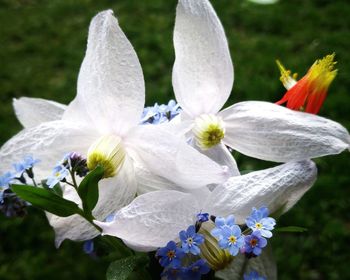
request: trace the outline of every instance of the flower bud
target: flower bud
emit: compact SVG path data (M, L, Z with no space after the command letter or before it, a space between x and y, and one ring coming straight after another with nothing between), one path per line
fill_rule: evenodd
M234 258L228 251L220 248L217 239L210 234L211 230L215 227L213 222L209 221L204 223L203 223L199 231L200 234L204 235L205 239L204 243L200 246L201 251L200 256L205 259L211 268L216 271L223 269L229 265Z
M125 159L125 151L120 137L113 135L109 135L105 136L102 136L91 145L88 151L87 160L87 165L90 170L96 169L97 165L101 165L104 169L104 178L112 177L117 174Z

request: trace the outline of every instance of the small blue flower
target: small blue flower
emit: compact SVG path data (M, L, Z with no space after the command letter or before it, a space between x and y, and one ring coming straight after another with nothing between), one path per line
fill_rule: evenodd
M225 228L229 228L235 225L235 219L233 215L229 215L226 219L221 217L216 217L215 222L215 226L216 226L211 232L212 235L220 239L223 235L223 231Z
M261 276L257 273L259 272L253 271L248 274L244 274L243 279L246 280L266 280L266 278L262 276Z
M255 231L250 235L245 236L245 248L244 246L245 253L252 253L257 256L261 254L262 250L267 244L267 240L263 237L262 237L260 232L259 231Z
M91 239L92 240L88 240L84 242L83 247L83 251L87 254L92 254L94 251L94 241Z
M183 278L180 279L187 280L200 280L202 275L206 274L210 271L210 267L208 265L205 260L202 259L198 260L189 266L183 269Z
M181 264L181 260L184 256L185 254L181 249L177 247L175 242L170 240L166 246L161 248L157 250L156 256L160 257L159 261L161 266L165 267L169 266L174 267L179 267Z
M64 179L69 175L69 170L63 166L61 165L57 165L59 166L54 167L53 171L52 176L48 178L46 183L50 189L51 188L52 188L58 183Z
M40 162L40 160L36 159L35 159L30 155L26 155L28 156L25 156L23 161L19 163L16 163L13 165L17 174L20 176L27 170L29 170L34 167L34 165Z
M197 214L197 221L201 223L205 222L209 220L209 214L207 213L203 213L201 212Z
M167 267L161 274L161 279L173 280L177 280L182 279L184 278L183 271L183 269L179 266L175 266L177 267Z
M8 172L1 176L0 177L0 203L3 199L3 192L10 187L8 186L15 177L14 173Z
M224 249L228 249L229 253L233 256L236 256L244 244L244 239L241 233L241 229L236 225L234 225L230 227L226 226L221 229L221 234L219 238L219 242L218 243L220 248Z
M267 207L262 207L259 209L253 208L251 215L246 219L246 223L248 227L254 231L260 231L262 236L268 238L272 237L272 233L271 230L273 230L276 223L275 219L268 217L269 213L269 211Z
M173 100L170 100L168 104L166 106L165 104L159 105L157 103L152 107L148 107L144 108L141 118L140 124L159 124L168 122L178 115L181 111L181 109L177 103Z
M179 233L179 236L182 242L182 249L185 253L189 253L189 252L194 255L199 255L200 251L199 245L203 243L204 239L203 235L196 233L195 228L193 225L189 226L185 232L184 230Z

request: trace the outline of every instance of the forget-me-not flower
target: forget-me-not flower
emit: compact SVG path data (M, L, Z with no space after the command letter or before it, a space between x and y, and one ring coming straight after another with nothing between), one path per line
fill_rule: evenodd
M262 250L262 248L266 247L267 243L267 240L263 237L261 235L260 231L256 231L249 235L245 236L244 239L245 243L244 250L245 253L252 253L257 256L261 254Z
M47 180L46 184L47 184L49 188L52 188L57 184L69 176L69 170L62 165L56 165L58 166L54 167L52 174Z
M160 259L159 260L160 265L164 267L170 266L172 267L176 267L181 266L181 260L184 256L185 254L182 249L177 247L176 243L173 241L169 241L166 246L159 249L158 250L156 254Z
M210 268L204 259L199 259L187 267L183 268L183 278L180 279L187 280L200 280L202 275L207 274L210 270Z
M203 243L204 239L203 235L196 233L195 228L196 227L192 225L190 226L189 226L187 230L182 230L179 234L180 239L182 243L182 249L185 253L189 253L189 252L194 255L199 255L200 251L199 245Z
M18 176L20 176L27 170L29 170L34 167L34 165L40 162L40 160L32 158L34 157L30 155L26 155L28 156L25 156L22 162L16 163L13 165Z
M251 215L246 219L246 223L248 227L254 231L260 231L262 236L268 238L272 237L272 232L271 232L276 224L276 222L274 218L268 217L269 213L269 211L267 207L262 207L259 209L253 208Z
M246 280L268 280L264 277L259 275L257 271L252 271L248 274L244 274L243 279Z

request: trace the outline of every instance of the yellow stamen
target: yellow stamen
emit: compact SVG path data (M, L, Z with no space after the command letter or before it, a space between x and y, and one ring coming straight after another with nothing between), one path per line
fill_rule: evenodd
M276 60L276 63L281 73L280 80L286 89L288 90L294 86L296 84L296 80L298 75L297 73L291 74L291 70L287 70L282 64L279 60Z

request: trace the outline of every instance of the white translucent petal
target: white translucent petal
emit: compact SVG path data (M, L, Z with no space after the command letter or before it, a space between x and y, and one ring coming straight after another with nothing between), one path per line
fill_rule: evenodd
M174 40L175 54L176 58L173 69L173 86L177 101L181 106L189 115L194 116L204 113L217 113L222 107L228 98L232 89L233 79L233 67L225 34L222 26L211 4L206 0L180 0L177 7L174 34Z
M120 238L127 242L131 243L133 247L138 246L140 249L145 248L155 248L165 246L169 240L177 240L179 231L186 229L190 225L195 223L196 215L202 209L197 201L192 195L174 191L166 190L168 191L157 191L144 194L138 197L129 205L117 212L114 221L107 223L96 222L103 230L104 234L115 236Z
M58 248L64 240L67 239L78 241L88 240L93 238L99 235L99 231L98 231L82 217L78 215L74 215L67 217L59 217L50 213L46 213L48 220L50 224L54 229L55 233L55 244ZM67 199L73 201L81 206L81 201L77 193L72 187L69 186L64 189L63 197Z
M115 177L102 180L99 185L99 199L97 204L93 212L94 216L99 220L103 220L109 215L116 212L118 210L127 205L135 198L136 190L136 183L134 171L133 164L130 158L126 157L126 158L119 172Z
M0 149L0 159L1 163L0 168L0 174L12 169L12 164L21 161L25 155L31 155L35 158L40 160L41 162L36 165L34 170L37 180L44 179L51 174L51 170L64 155L73 151L86 155L88 147L99 137L96 132L91 130L87 127L81 127L71 123L60 121L52 121L43 123L35 127L28 128L23 130L6 142Z
M229 265L229 266L222 270L216 271L215 275L218 279L227 280L242 280L242 274L248 274L255 270L259 275L265 279L272 280L277 280L277 268L276 263L273 257L272 251L270 247L268 247L263 249L262 253L259 257L247 259L244 254L238 254L234 259Z
M122 167L119 174L115 177L102 180L99 184L99 200L93 212L95 218L101 221L105 220L107 216L114 213L123 207L127 205L134 199L136 190L136 184L131 161L127 158ZM78 215L75 215L67 217L59 217L51 214L47 214L50 224L54 228L56 235L55 242L57 247L66 239L77 241L88 240L98 235L99 233L94 227ZM81 201L78 195L74 189L69 186L65 188L64 197L77 203L81 206Z
M325 118L306 113L294 111L284 107L266 102L251 101L238 103L226 109L218 114L224 119L226 130L224 143L236 150L246 155L260 159L281 162L308 159L333 154L337 154L349 148L350 138L348 131L340 124Z
M80 70L78 81L78 93L77 97L81 105L85 107L90 117L102 132L110 132L111 129L119 134L123 134L131 126L137 124L140 119L144 104L144 81L141 67L135 51L119 26L117 20L113 15L111 9L100 13L95 16L90 24L87 49L85 57Z
M264 206L268 207L271 214L282 207L285 212L290 209L303 195L306 191L310 189L317 177L317 170L315 165L312 161L291 162L272 168L254 172L245 175L230 178L227 182L215 189L208 200L207 205L211 207L210 212L211 214L224 217L233 214L238 223L244 223L246 217L250 215L253 206L257 208Z
M197 188L214 183L223 183L228 177L228 172L216 163L194 149L184 142L182 138L179 138L165 130L163 130L156 126L139 126L130 133L125 141L126 145L136 153L143 164L149 170L155 174L165 178L184 188Z
M196 144L194 140L191 140L191 145L197 149L200 152L208 157L213 160L220 165L225 166L229 169L228 170L229 176L239 176L240 174L237 164L234 158L230 152L229 152L227 147L222 143L220 143L217 145L207 150L203 150L199 147Z
M13 106L17 117L23 127L27 128L36 126L44 122L52 121L61 119L65 110L68 106L53 101L37 98L32 98L22 97L18 99L13 99Z

